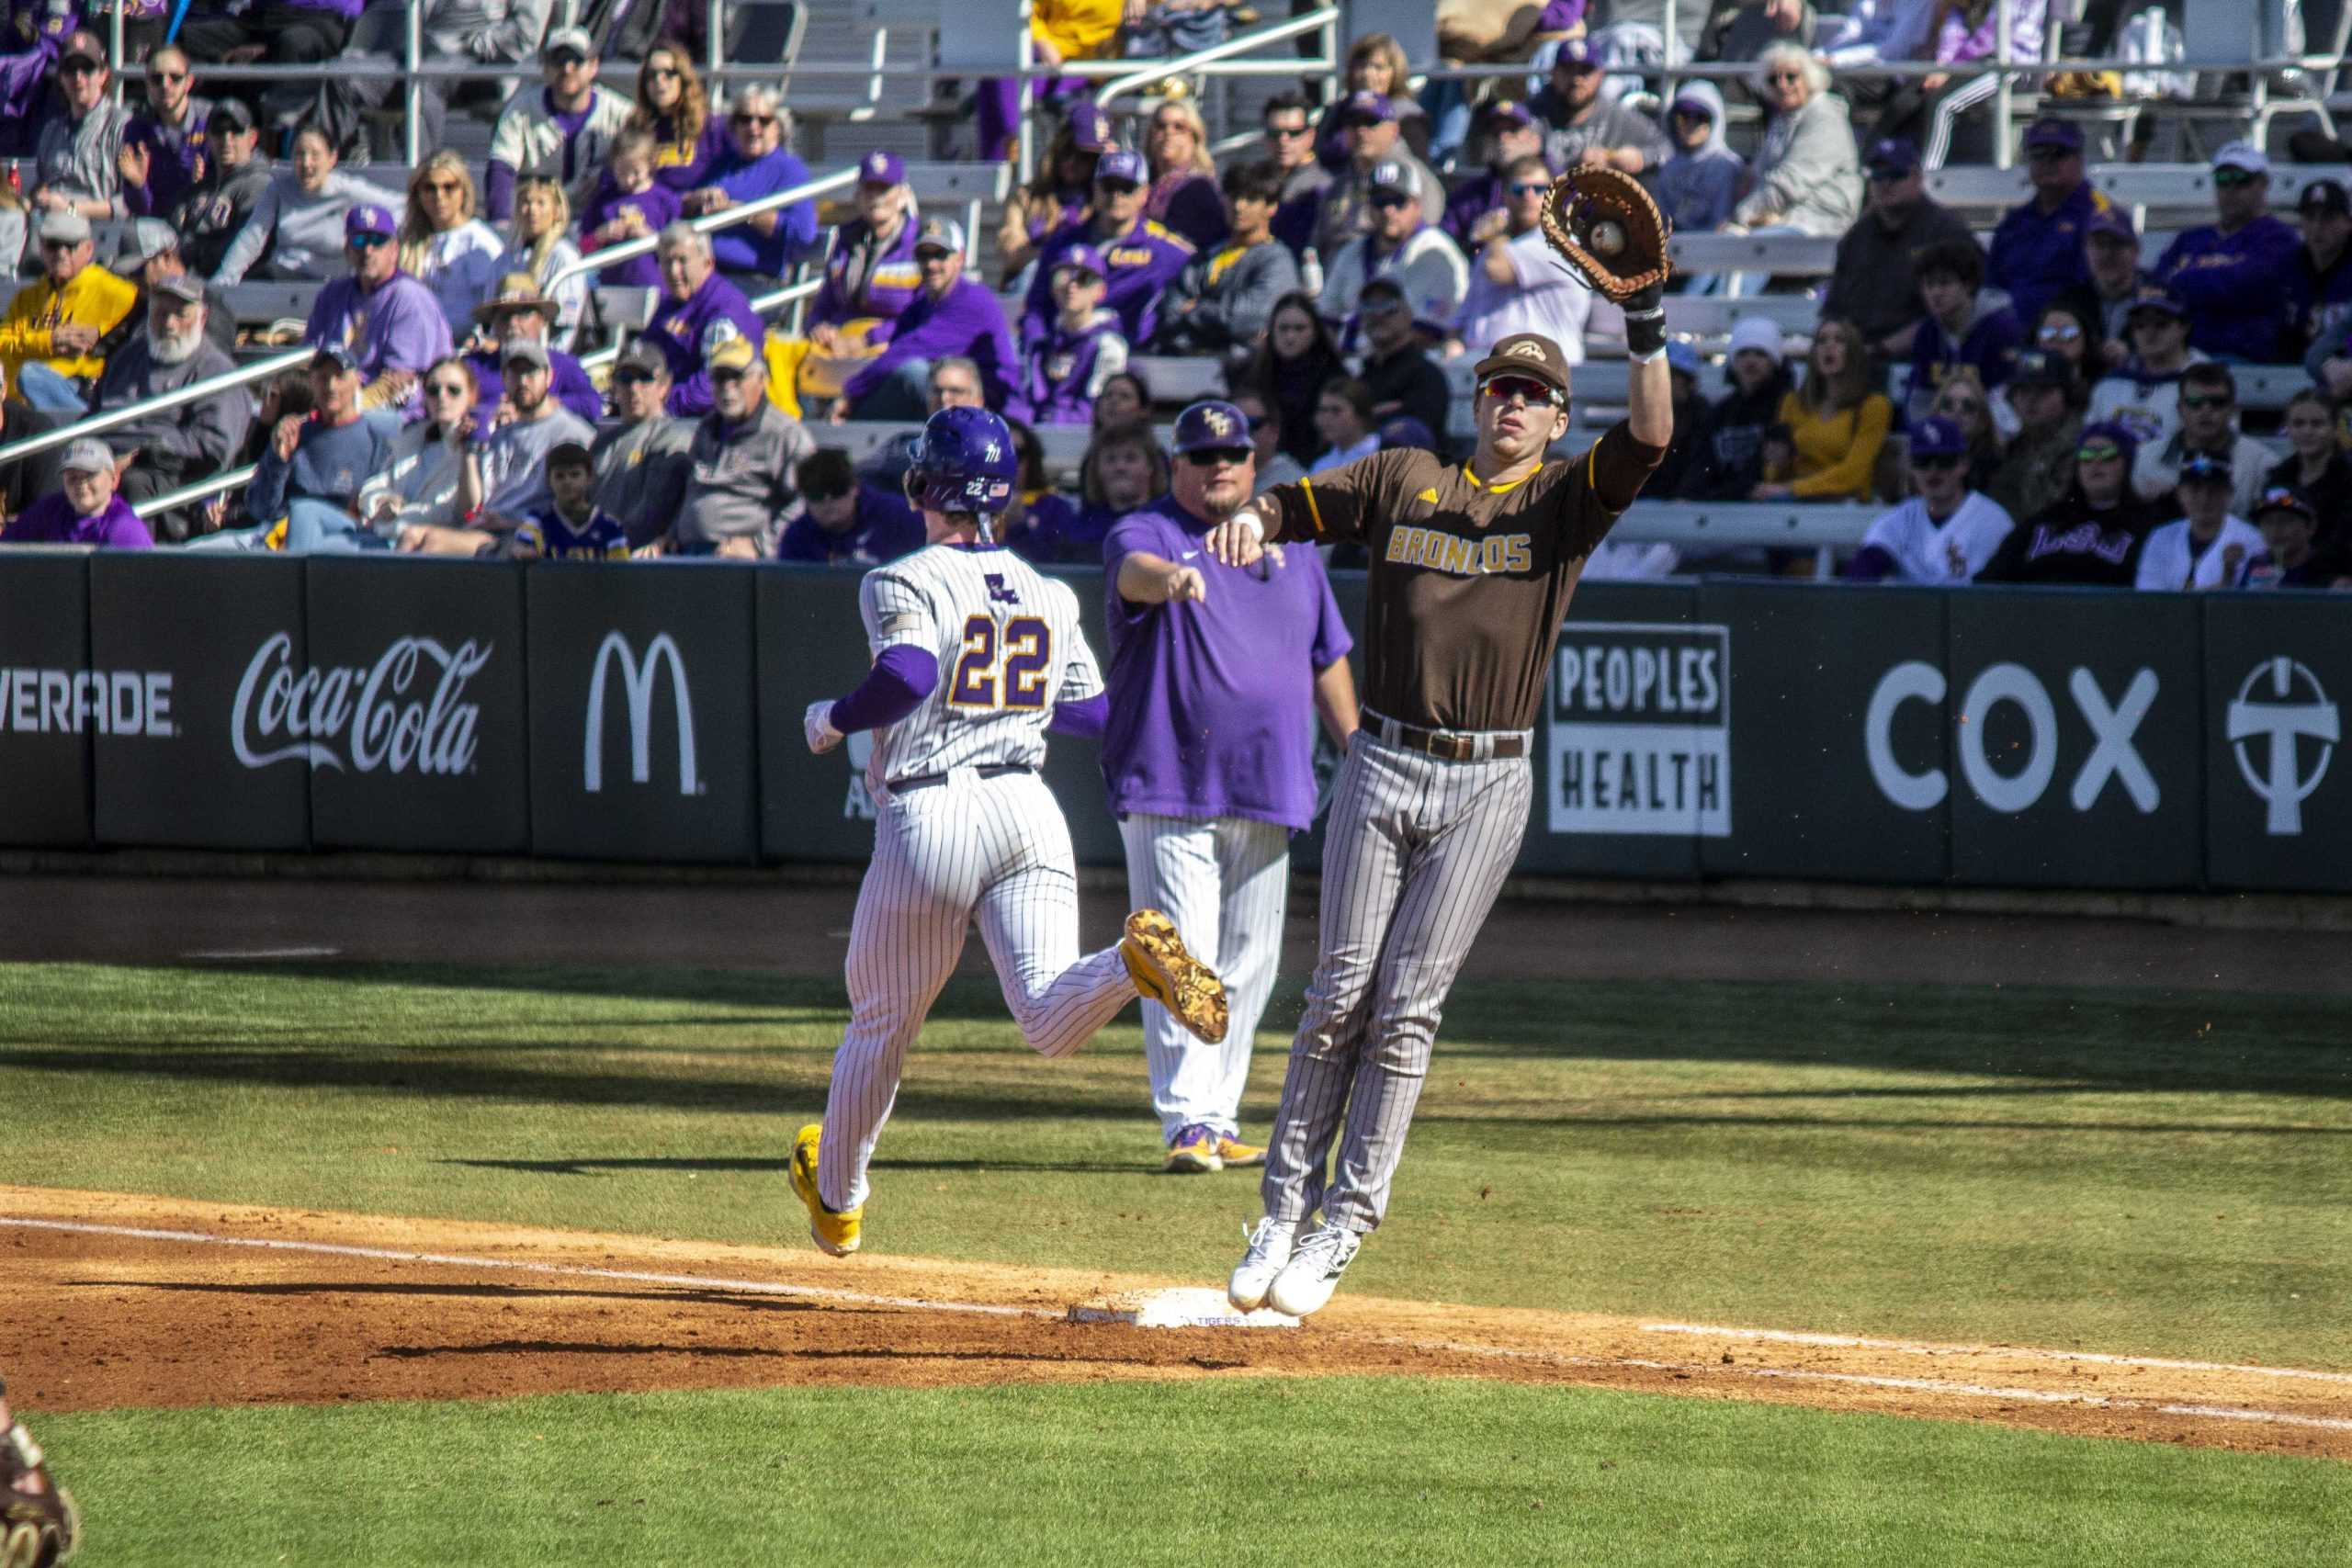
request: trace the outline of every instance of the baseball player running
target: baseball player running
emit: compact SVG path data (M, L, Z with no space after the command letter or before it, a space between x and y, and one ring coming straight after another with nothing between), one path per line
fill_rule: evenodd
M1657 464L1671 436L1671 392L1656 290L1628 312L1631 415L1574 460L1546 462L1545 447L1568 430L1569 368L1555 343L1534 333L1505 336L1476 367L1477 451L1467 465L1451 466L1422 449L1390 449L1261 495L1207 535L1209 551L1229 565L1253 564L1272 541L1363 540L1370 556L1363 720L1341 768L1327 829L1318 960L1291 1055L1261 1186L1265 1213L1227 1286L1234 1305L1305 1315L1321 1308L1385 1207L1449 988L1516 855L1531 807L1531 732L1563 616L1585 561ZM1337 1168L1325 1174L1335 1135Z
M1238 509L1255 489L1254 450L1247 419L1231 403L1205 400L1184 410L1175 423L1171 496L1115 524L1104 542L1111 715L1103 743L1102 769L1126 847L1132 902L1164 910L1212 961L1227 987L1230 1024L1221 1045L1198 1042L1156 1003L1142 1009L1147 1058L1169 1172L1197 1173L1262 1164L1265 1151L1239 1141L1238 1110L1249 1072L1254 1035L1276 976L1287 902L1289 836L1310 826L1315 809L1312 711L1342 750L1358 721L1347 634L1317 550L1271 551L1251 570L1226 567L1204 553L1203 536Z
M1073 855L1065 821L1039 775L1047 732L1100 737L1108 707L1097 665L1080 633L1076 596L989 540L989 521L1010 503L1018 459L1005 423L982 408L949 408L931 416L903 484L925 520L927 547L865 575L859 602L875 664L850 696L811 704L803 719L809 749L822 754L855 730L876 731L865 779L878 813L875 851L858 898L845 969L853 1015L834 1066L824 1121L797 1134L788 1172L820 1248L840 1257L858 1250L869 1160L896 1098L905 1051L962 953L967 926L976 914L1007 1002L1030 1046L1046 1057L1066 1057L1138 995L1158 1002L1205 1041L1226 1035L1228 1006L1219 977L1192 957L1165 914L1137 909L1118 945L1080 956Z

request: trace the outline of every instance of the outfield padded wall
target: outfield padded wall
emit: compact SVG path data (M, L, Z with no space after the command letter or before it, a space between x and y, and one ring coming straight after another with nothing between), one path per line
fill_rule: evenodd
M804 707L851 687L867 666L854 571L713 562L498 564L360 558L241 559L22 551L0 563L0 842L23 846L187 846L237 850L368 849L707 863L862 863L872 850L863 740L813 758L800 738ZM1584 585L1559 646L1535 738L1536 797L1519 868L1522 874L1678 879L1751 877L1979 886L2352 890L2352 761L2339 756L2343 705L2352 698L2352 602L2318 594L2123 594L2094 591L1877 588L1727 580ZM1083 863L1124 863L1093 745L1056 743L1047 771ZM1089 636L1103 649L1101 573L1070 570ZM1362 625L1363 578L1341 572L1333 584L1351 626ZM1319 830L1294 846L1301 867L1319 864ZM1326 744L1317 757L1325 795L1338 759Z

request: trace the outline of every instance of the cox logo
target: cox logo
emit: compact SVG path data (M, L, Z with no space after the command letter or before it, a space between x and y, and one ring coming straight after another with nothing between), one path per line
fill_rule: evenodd
M2048 690L2031 671L2012 661L1989 665L1970 683L1954 720L1955 747L1963 778L1978 800L1996 812L2020 813L2041 800L2059 764L2060 735L2057 709ZM2156 699L2159 682L2154 670L2143 667L2129 681L2119 701L2110 705L2091 672L2078 666L2070 672L2066 689L2093 738L2093 748L2071 780L2068 799L2078 813L2090 810L2110 780L2117 781L2141 814L2154 813L2162 797L2157 782L2132 740ZM1946 677L1936 665L1912 660L1894 666L1882 677L1871 694L1865 716L1865 750L1872 778L1888 799L1902 809L1926 812L1944 801L1950 781L1942 768L1908 772L1894 755L1890 733L1901 705L1914 700L1940 705L1947 694ZM1996 769L1987 749L1986 718L2002 704L2015 704L2026 721L2030 735L2022 765L2008 773Z

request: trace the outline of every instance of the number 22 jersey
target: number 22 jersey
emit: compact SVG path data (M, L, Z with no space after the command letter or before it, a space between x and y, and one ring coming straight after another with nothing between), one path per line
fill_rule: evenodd
M1080 631L1078 600L1067 584L1045 577L1008 549L999 547L937 543L868 572L861 585L860 608L873 658L898 645L931 651L938 660L938 683L909 716L876 734L867 770L868 786L880 791L892 781L942 773L956 767L1041 766L1046 752L1046 732L1057 703L1089 699L1104 689L1099 667Z

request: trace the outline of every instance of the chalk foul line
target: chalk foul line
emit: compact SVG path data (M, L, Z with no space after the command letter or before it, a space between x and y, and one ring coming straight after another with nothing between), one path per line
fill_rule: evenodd
M349 1245L0 1215L0 1227L108 1236L120 1238L590 1279L987 1316L1064 1321L1065 1312L849 1291L831 1287ZM2352 1420L2242 1407L2153 1402L2127 1397L1804 1369L1688 1364L1634 1358L1603 1358L1428 1338L1373 1336L1374 1342L1440 1353L1600 1369L1622 1367L1708 1378L1737 1377L1871 1387L1994 1400L2143 1411L2188 1419L2246 1422L2352 1432ZM2301 1370L2004 1347L1938 1345L1788 1331L1658 1324L1640 1325L1647 1333L1701 1335L1926 1354L1994 1353L2042 1359L2352 1382L2352 1376Z

